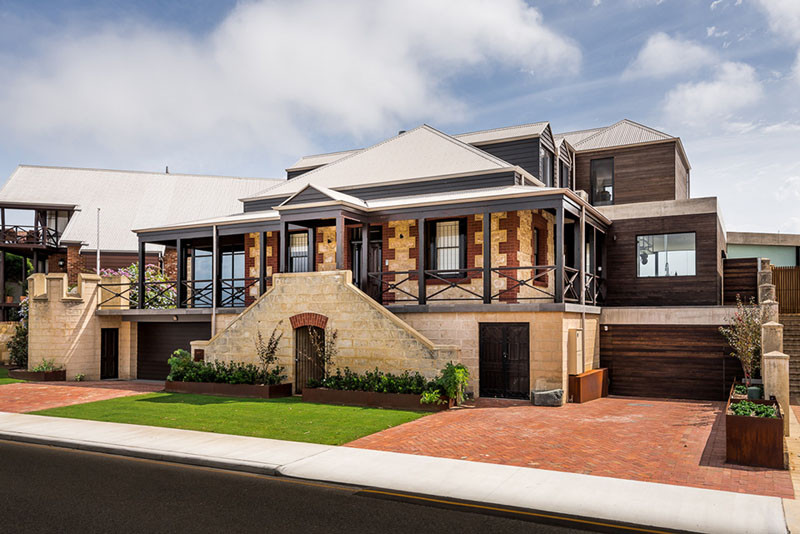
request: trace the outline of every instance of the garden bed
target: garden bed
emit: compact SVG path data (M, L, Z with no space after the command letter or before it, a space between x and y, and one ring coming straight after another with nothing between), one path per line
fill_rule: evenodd
M292 395L292 384L288 383L271 385L251 384L237 384L202 382L194 382L168 381L165 381L165 391L175 393L182 393L225 396L249 398L254 398L271 399L275 398L288 397Z
M40 371L30 371L23 369L12 369L8 371L8 376L15 379L31 381L66 381L66 370Z
M774 400L757 400L749 401L757 405L771 406L775 409L776 417L763 417L736 415L731 411L731 403L742 402L734 397L734 386L732 386L725 413L726 423L726 462L742 465L780 469L785 469L784 448L784 428L783 417L778 402Z
M305 387L302 393L302 400L306 402L352 406L373 407L404 410L427 411L435 412L446 410L454 405L454 401L446 398L444 404L424 404L420 403L421 395L416 394L382 393L365 391L340 390L324 388L313 388Z

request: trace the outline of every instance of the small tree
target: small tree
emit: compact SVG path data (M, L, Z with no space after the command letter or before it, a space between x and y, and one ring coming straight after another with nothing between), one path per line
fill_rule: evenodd
M283 332L278 333L278 328L283 322L281 319L274 328L267 342L265 342L259 328L257 331L256 348L261 367L264 374L268 374L270 366L278 361L277 354L278 345L283 335Z
M755 302L753 298L745 305L737 294L737 310L731 318L727 327L720 327L719 330L733 350L731 355L740 361L745 376L746 384L750 386L753 373L760 367L761 343L761 331L763 320L761 308Z
M29 303L27 298L23 298L19 310L19 318L13 337L8 341L7 345L9 350L11 363L16 366L27 368L28 358L28 309Z
M322 363L324 378L329 378L329 370L333 365L333 363L338 353L337 341L338 337L338 331L326 328L321 335L315 328L310 328L310 338L315 351Z

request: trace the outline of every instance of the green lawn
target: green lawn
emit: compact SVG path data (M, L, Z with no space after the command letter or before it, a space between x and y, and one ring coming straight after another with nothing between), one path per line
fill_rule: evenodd
M0 385L21 382L25 382L22 380L9 378L8 373L8 369L4 368L5 367L0 367Z
M43 410L32 413L41 415L146 425L324 444L339 445L370 434L417 419L426 414L418 412L340 406L306 403L295 397L270 400L236 398L173 393L153 393Z

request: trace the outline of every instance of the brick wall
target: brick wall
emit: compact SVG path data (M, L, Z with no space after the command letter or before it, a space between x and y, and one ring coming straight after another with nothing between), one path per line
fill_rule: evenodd
M177 248L167 247L164 252L163 261L163 271L168 280L177 280Z
M85 257L80 254L80 245L71 245L67 247L67 266L68 282L71 286L77 283L78 275L80 273L87 273L92 272L87 267L85 263Z

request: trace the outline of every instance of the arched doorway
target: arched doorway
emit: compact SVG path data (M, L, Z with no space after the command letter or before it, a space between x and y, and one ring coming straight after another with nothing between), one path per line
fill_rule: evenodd
M312 333L313 331L320 343L324 343L325 331L321 327L310 325L295 327L295 393L301 393L303 389L307 384L309 379L313 379L318 380L323 378L324 374L324 365L315 345L313 342Z

